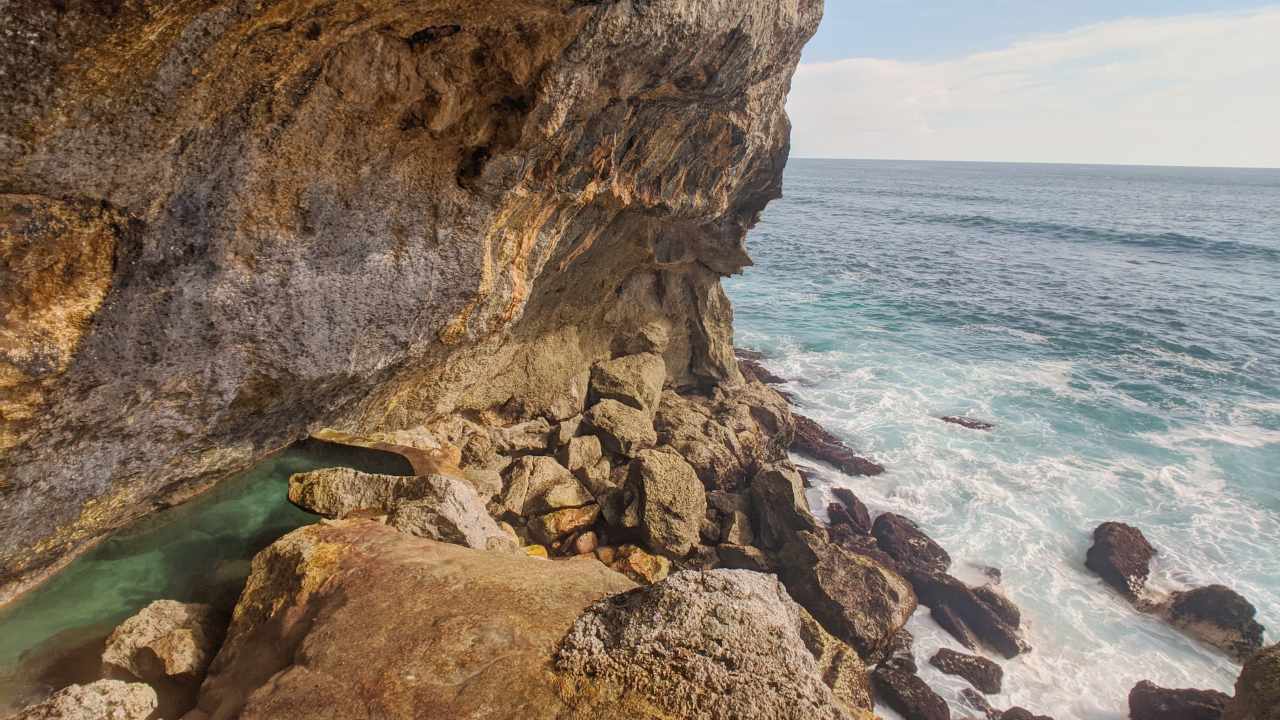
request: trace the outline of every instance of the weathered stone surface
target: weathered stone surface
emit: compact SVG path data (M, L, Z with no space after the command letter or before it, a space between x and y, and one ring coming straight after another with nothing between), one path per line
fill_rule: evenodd
M375 511L386 512L398 502L416 499L425 491L426 482L419 477L371 474L344 467L337 467L296 474L289 478L288 499L303 509L331 518L342 518L358 511Z
M147 720L159 704L155 691L144 683L126 683L122 681L106 679L86 685L72 685L57 692L44 702L28 707L7 720Z
M700 525L705 516L707 506L704 488L692 468L680 455L669 449L640 451L632 463L630 480L639 490L642 504L640 523L646 545L653 551L674 558L684 557L698 542Z
M1130 599L1136 599L1143 588L1148 577L1150 563L1156 552L1138 528L1121 523L1107 522L1098 526L1094 532L1094 542L1087 552L1086 567L1098 574L1105 581Z
M862 534L871 534L872 523L869 511L866 506L852 491L846 488L838 487L831 490L843 511L839 516L839 523L836 516L832 516L832 525L843 523L847 525L856 532Z
M104 672L109 677L147 682L170 680L185 684L199 684L221 643L225 632L226 620L209 605L179 602L171 600L156 600L116 627L108 638L103 655Z
M943 647L929 659L930 664L947 674L959 676L984 693L993 694L1001 692L1003 672L998 664L983 657L963 654Z
M931 573L945 573L950 567L951 559L948 553L927 535L910 519L893 513L883 513L875 519L871 532L880 548L897 562L903 570L921 571Z
M798 414L794 414L795 430L794 439L790 446L792 450L811 458L829 463L845 474L857 476L874 476L884 472L884 467L858 455L843 442L814 421Z
M593 396L598 399L613 399L635 408L652 413L656 412L666 378L666 366L661 356L655 353L641 353L599 362L592 367L590 388Z
M419 537L481 550L514 551L518 545L507 532L503 531L487 512L483 501L465 484L439 476L432 477L441 481L434 484L436 492L424 498L398 504L391 511L387 520L388 525L402 532Z
M750 381L755 381L767 384L784 384L788 381L786 379L773 373L766 368L757 360L738 356L738 362L739 368L745 377Z
M1015 706L1010 708L999 715L1001 720L1054 720L1049 716L1036 714L1024 708Z
M624 346L660 352L673 388L741 383L731 347L731 310L718 280L748 263L741 239L780 186L789 135L783 99L803 44L822 16L818 0L713 4L668 0L640 5L571 1L479 3L450 0L256 3L211 0L197 3L7 3L0 54L0 261L10 272L0 284L0 314L6 316L0 411L0 587L21 581L86 542L166 501L184 497L321 426L362 434L418 427L454 413L563 420L583 410L588 368Z
M1247 659L1236 682L1234 698L1228 703L1223 716L1224 720L1280 720L1280 643L1268 647Z
M872 674L877 699L887 705L908 720L950 720L950 711L946 702L912 671L892 663L886 663L877 667Z
M628 713L645 717L776 719L780 718L849 718L823 679L817 659L805 641L801 609L794 604L774 577L743 571L720 570L707 572L687 571L672 576L662 582L592 606L575 624L558 650L556 666L565 676L582 684L574 690L600 703L615 707L617 715Z
M801 609L801 634L811 653L816 659L823 682L830 687L838 702L845 710L855 717L862 715L873 717L869 711L874 708L874 703L870 677L866 666L853 648L827 633L813 617Z
M583 507L562 509L547 513L530 519L527 526L531 536L540 543L548 545L573 533L587 528L594 524L600 513L599 505L592 504Z
M513 462L507 473L506 484L501 498L503 509L515 515L532 515L569 507L580 507L592 502L594 498L567 469L553 458L546 456L524 456Z
M773 561L759 548L749 545L739 545L723 543L717 546L717 553L719 560L719 566L728 569L742 569L760 572L772 572L775 568Z
M609 451L628 457L633 457L640 451L654 447L658 441L651 417L643 411L628 406L616 400L608 399L599 402L590 409L586 419L603 444Z
M548 448L551 438L551 424L544 418L536 418L526 422L506 427L496 427L489 430L492 445L497 451L509 454L532 451L542 451Z
M900 576L867 557L855 554L826 541L815 533L801 532L785 547L781 561L780 575L792 597L814 616L831 634L853 646L865 658L881 647L904 626L918 604L909 584Z
M1128 697L1130 720L1219 720L1231 697L1218 691L1189 689L1165 689L1145 680L1135 685Z
M735 509L724 515L720 528L720 542L729 544L744 545L750 545L754 543L755 537L748 514L744 511Z
M641 548L635 545L628 544L620 547L614 552L608 565L615 570L622 573L636 582L643 584L653 584L666 578L670 572L671 564L667 558L646 552Z
M753 522L758 545L766 549L778 549L790 541L796 532L817 529L818 523L811 513L798 472L785 463L764 468L751 479L750 492Z
M1240 594L1222 585L1212 585L1172 594L1167 604L1166 616L1174 626L1212 646L1219 648L1241 663L1263 648L1264 627L1255 620L1256 609Z
M559 451L558 458L561 464L571 472L577 475L595 465L603 456L603 451L599 438L592 435L585 435L571 438Z

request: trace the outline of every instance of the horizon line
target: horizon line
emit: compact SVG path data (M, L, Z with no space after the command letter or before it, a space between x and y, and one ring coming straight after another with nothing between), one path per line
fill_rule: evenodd
M1248 165L1183 165L1168 163L1079 162L1035 160L973 160L872 157L828 157L805 155L790 155L789 160L850 161L880 162L944 163L961 164L1048 165L1079 167L1157 168L1170 169L1238 170L1280 171L1280 166Z

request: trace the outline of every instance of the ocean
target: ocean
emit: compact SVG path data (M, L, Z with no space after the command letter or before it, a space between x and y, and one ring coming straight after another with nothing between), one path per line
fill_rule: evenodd
M735 309L736 344L768 353L765 367L785 377L802 411L889 469L879 477L853 478L823 467L809 500L824 509L834 486L850 487L873 510L906 514L951 552L958 577L980 583L980 566L995 566L1003 572L1002 588L1022 609L1032 653L1004 662L1004 694L990 698L997 708L1020 705L1060 720L1126 719L1128 690L1144 678L1163 686L1232 690L1239 666L1154 618L1140 614L1083 566L1093 527L1108 519L1136 524L1159 550L1151 584L1166 590L1222 582L1252 601L1272 643L1280 636L1280 170L792 160L785 174L785 197L771 204L747 241L755 266L725 283ZM959 700L965 681L936 672L926 661L941 646L964 650L920 610L909 624L922 677L963 717L976 715ZM941 422L941 415L969 415L996 423L993 433L977 432Z

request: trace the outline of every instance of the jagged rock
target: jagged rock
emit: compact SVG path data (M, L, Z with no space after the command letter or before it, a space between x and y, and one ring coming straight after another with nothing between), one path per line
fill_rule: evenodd
M7 720L147 720L158 705L157 695L151 687L142 683L128 683L118 680L105 679L86 685L74 685L61 689L43 702L29 706Z
M592 504L582 507L568 508L551 512L531 518L527 524L530 535L541 544L549 545L573 533L587 528L594 524L600 513L599 505Z
M1001 690L1003 671L998 664L985 658L956 652L947 648L942 648L930 658L930 664L947 674L959 676L984 693L997 695Z
M992 603L985 600L979 593L956 578L946 574L906 571L920 603L929 607L933 618L967 648L974 649L981 643L1010 658L1031 650L1019 633L1020 617L1014 618L1010 613L1011 603L1003 602ZM1019 619L1019 624L1011 623L1012 619Z
M563 466L576 475L592 467L603 458L603 450L599 438L592 435L586 435L571 438L559 451L558 459Z
M1235 686L1235 695L1226 708L1223 716L1224 720L1280 720L1280 643L1268 647L1246 660Z
M582 415L578 414L566 420L560 422L556 427L553 439L555 447L562 448L570 443L573 438L577 436L583 421Z
M420 499L399 503L392 508L387 520L388 524L399 531L423 538L460 545L480 550L513 551L519 546L495 521L488 513L482 500L468 485L443 476L430 476L432 492Z
M750 545L739 545L723 543L716 547L720 567L731 569L742 569L765 573L774 571L774 564L765 553L758 548Z
M755 537L748 514L744 511L735 509L725 514L720 527L720 542L729 544L742 545L753 545Z
M1180 689L1165 689L1145 680L1135 685L1128 697L1130 720L1220 720L1224 710L1231 697L1223 693L1210 690Z
M621 487L622 482L614 482L613 468L608 457L602 457L592 465L574 472L580 483L596 498L597 502L602 502L602 497ZM621 481L625 481L625 473Z
M809 418L793 413L795 425L794 439L790 446L792 450L814 459L826 462L847 474L857 476L874 476L884 472L884 467L857 455L843 442Z
M199 684L224 637L226 619L209 605L179 602L171 600L158 600L151 603L116 627L107 640L103 656L104 671L108 676L127 680L135 679L147 682L170 680L188 685Z
M1173 625L1208 644L1224 651L1238 661L1243 662L1262 648L1264 628L1255 619L1256 609L1240 594L1222 585L1211 585L1188 591L1173 593L1167 604L1166 616Z
M704 488L690 465L677 453L669 449L639 451L632 463L630 481L639 489L642 502L640 524L646 544L651 550L673 558L684 557L698 542L700 525L706 514L707 503Z
M876 518L871 531L881 549L896 561L904 571L920 571L928 573L945 573L950 567L951 559L948 553L928 536L912 521L900 515L885 512Z
M637 716L755 718L824 718L835 720L849 717L830 687L825 684L816 657L805 641L801 611L773 577L743 571L719 570L706 572L688 571L673 575L663 582L593 606L579 618L556 654L556 669L572 680L589 685L592 699Z
M962 416L942 416L939 419L946 423L958 425L965 428L974 430L987 431L994 429L995 425L989 422Z
M838 702L845 710L855 717L864 714L871 717L868 711L874 709L874 703L870 677L866 666L852 647L828 634L813 617L801 609L800 613L802 638L817 661L820 675L825 683L830 687Z
M759 361L767 359L768 355L763 352L746 348L734 347L733 351L735 358L741 360L743 359Z
M702 542L709 545L715 545L721 543L721 533L720 526L712 520L704 517L700 522L699 531L699 537Z
M553 458L546 456L524 456L513 462L507 473L506 486L502 495L502 505L506 512L519 516L531 515L569 507L580 507L594 501L593 497L570 472Z
M918 668L914 655L914 637L908 629L902 628L892 635L887 642L870 655L867 659L870 664L891 664L897 668L907 670L913 673L918 672Z
M666 366L661 356L654 353L641 353L622 357L597 363L592 367L590 388L593 396L598 399L613 399L640 410L645 410L651 414L656 412L662 393L663 385L666 379Z
M1106 582L1132 600L1137 598L1144 586L1149 574L1150 563L1156 552L1138 528L1118 522L1104 522L1096 528L1093 535L1094 542L1087 552L1086 566L1100 576Z
M786 379L773 373L763 366L759 361L748 358L739 357L738 362L739 368L748 380L760 382L766 384L786 384Z
M292 475L289 480L288 498L291 502L306 510L331 518L342 518L358 511L376 511L385 513L398 502L417 499L426 491L428 482L417 476L400 476L371 474L344 467L336 467Z
M550 422L543 418L537 418L510 427L490 428L489 433L494 448L499 452L509 454L532 451L545 451L548 447L552 430Z
M759 545L766 549L778 549L788 542L796 532L815 529L819 526L810 511L798 473L789 465L779 464L761 469L751 480L750 495L754 528Z
M891 637L903 627L917 606L917 600L909 584L896 573L865 556L855 554L825 540L819 534L800 531L784 549L781 561L780 575L791 595L833 635L853 646L865 658L886 644Z
M595 404L588 412L586 419L604 446L611 452L632 458L640 451L654 447L659 442L651 417L643 411L631 407L613 399L605 399Z
M877 667L872 674L877 700L887 705L908 720L951 720L949 705L913 672L892 663L886 663Z
M832 491L838 502L842 512L838 514L838 521L836 515L832 516L832 525L839 524L845 524L859 534L870 534L872 527L870 514L865 504L848 488L836 487Z
M648 553L638 546L628 544L617 548L612 562L608 563L611 568L622 573L636 582L647 585L659 582L667 577L671 569L670 561L664 557Z
M497 469L470 466L463 468L463 477L472 487L483 500L488 500L498 495L503 491L504 483L501 473Z

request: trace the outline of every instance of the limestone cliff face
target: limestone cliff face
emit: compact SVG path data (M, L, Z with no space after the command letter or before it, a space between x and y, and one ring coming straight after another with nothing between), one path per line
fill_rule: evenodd
M324 425L357 432L411 427L450 413L562 417L577 411L589 364L616 352L659 349L677 387L740 381L730 348L731 311L718 279L747 265L743 234L778 191L790 130L782 108L791 73L821 14L821 0L107 0L0 0L0 422L0 595L93 537L226 474Z

